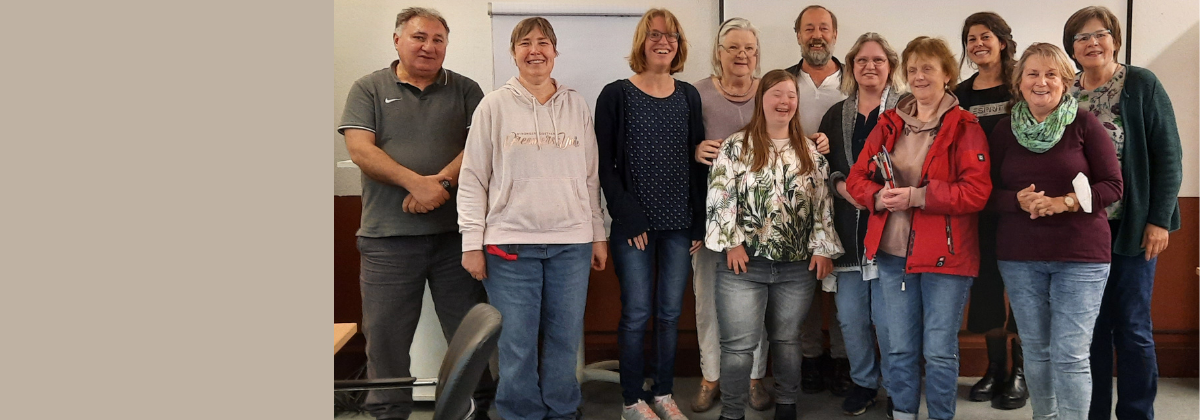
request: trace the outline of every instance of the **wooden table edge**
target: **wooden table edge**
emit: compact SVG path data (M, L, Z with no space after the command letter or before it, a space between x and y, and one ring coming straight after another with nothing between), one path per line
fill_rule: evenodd
M354 335L357 331L357 324L353 323L334 323L334 352L337 353Z

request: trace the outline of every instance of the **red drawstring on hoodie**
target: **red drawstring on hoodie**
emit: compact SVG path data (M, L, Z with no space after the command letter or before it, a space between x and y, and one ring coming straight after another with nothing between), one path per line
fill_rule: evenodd
M486 252L493 255L500 257L508 261L515 261L519 258L517 254L511 254L507 253L494 245L486 245Z

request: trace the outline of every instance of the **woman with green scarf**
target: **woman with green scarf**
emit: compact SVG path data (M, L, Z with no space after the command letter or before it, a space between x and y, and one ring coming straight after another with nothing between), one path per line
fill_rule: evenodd
M1000 213L996 247L1000 269L1016 319L1025 354L1025 369L1034 418L1086 419L1091 399L1090 345L1111 262L1111 235L1105 208L1122 197L1121 170L1106 129L1093 114L1079 108L1077 100L1067 93L1075 78L1070 60L1059 47L1037 42L1026 49L1018 63L1012 79L1014 102L1010 117L1001 120L989 138L991 151L993 188L989 205Z

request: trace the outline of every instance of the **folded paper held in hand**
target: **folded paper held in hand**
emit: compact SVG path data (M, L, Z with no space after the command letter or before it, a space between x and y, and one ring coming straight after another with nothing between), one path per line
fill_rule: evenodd
M879 171L885 182L885 186L888 188L896 188L895 181L895 173L891 158L886 148L881 148L881 150L872 158L875 162Z
M1090 184L1088 178L1081 172L1072 180L1072 185L1081 209L1086 213L1092 213L1092 201Z

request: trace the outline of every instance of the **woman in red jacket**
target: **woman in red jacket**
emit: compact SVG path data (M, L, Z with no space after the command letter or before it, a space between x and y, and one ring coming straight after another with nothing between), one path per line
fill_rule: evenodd
M954 418L958 371L958 332L972 279L979 270L979 250L976 213L983 209L991 192L987 139L975 116L959 107L953 92L960 69L944 40L920 36L909 43L902 55L902 70L912 94L901 99L894 108L881 115L847 180L849 192L857 202L872 210L864 243L867 258L877 261L891 345L890 358L892 377L889 386L896 420L916 419L921 391L919 352L924 349L927 405L930 419Z

